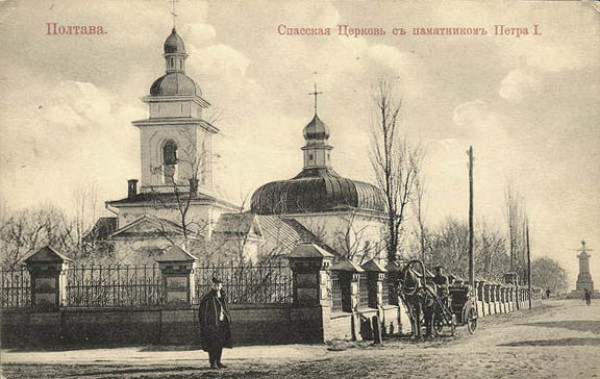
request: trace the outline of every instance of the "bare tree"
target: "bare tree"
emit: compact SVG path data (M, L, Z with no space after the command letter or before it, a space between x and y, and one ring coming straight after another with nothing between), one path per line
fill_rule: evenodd
M366 234L370 225L366 223L361 224L358 219L358 214L360 207L349 210L343 217L343 221L342 228L339 233L335 233L338 237L334 244L339 248L339 252L346 258L350 260L357 261L357 263L361 264L366 260L372 257L376 253L377 245L368 240Z
M73 235L73 223L65 216L63 212L50 205L35 209L27 209L16 212L11 216L5 217L0 226L0 250L1 266L10 268L20 264L25 257L46 245L51 245L63 252L72 255L76 252Z
M176 221L182 228L184 243L188 245L195 244L195 240L203 239L207 231L211 226L209 220L196 219L190 216L191 206L198 197L199 185L204 183L209 174L213 157L207 150L207 137L202 139L200 146L197 146L191 130L184 129L179 131L183 136L184 143L177 147L178 153L173 166L177 166L178 170L165 163L158 167L153 168L153 173L160 173L165 176L165 181L171 186L171 192L166 196L155 188L152 188L152 201L155 209L164 209L174 211L176 215ZM175 240L167 239L172 245L178 245ZM178 171L183 172L185 176L179 177ZM158 230L159 235L168 235Z
M72 221L73 225L73 238L75 247L81 254L85 254L86 244L92 249L96 248L95 244L96 240L92 227L97 218L98 204L98 193L95 184L87 185L78 184L74 190L72 199L74 207L74 216Z
M525 278L527 265L526 264L526 221L527 217L524 198L516 191L512 182L509 182L506 187L505 194L505 213L508 229L508 238L510 262L510 270L519 274L522 279Z
M468 242L469 228L467 223L451 218L447 218L438 229L432 230L430 237L432 246L430 251L429 260L434 264L443 266L449 271L466 279L468 274ZM478 234L474 238L474 257L478 270L477 275L489 280L498 280L502 278L508 267L509 258L506 252L505 239L500 231L490 226L484 219L477 223Z
M478 274L487 279L496 280L501 280L509 267L509 257L506 251L506 239L503 234L496 228L491 227L484 219L476 228L479 232L475 239L475 257L476 265L479 269Z
M391 262L398 253L402 235L402 227L405 220L407 205L414 200L415 190L415 180L419 173L423 157L423 151L418 147L411 147L401 129L400 114L402 107L402 101L390 81L380 80L374 88L373 98L376 111L376 121L373 128L371 148L371 160L378 186L384 192L387 208L387 241L386 246L388 258Z
M425 264L427 259L427 251L430 247L430 242L428 232L426 225L425 206L424 197L425 199L426 184L423 175L420 175L419 167L416 168L414 183L415 200L412 204L415 217L415 224L419 247L420 254L420 258Z

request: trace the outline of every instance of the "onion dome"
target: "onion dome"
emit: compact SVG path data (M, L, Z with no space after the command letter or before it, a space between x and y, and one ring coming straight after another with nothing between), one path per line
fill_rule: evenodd
M195 81L183 73L176 72L178 73L169 73L157 79L152 85L150 91L150 95L155 96L200 96L201 92Z
M251 200L251 211L256 214L266 215L271 214L289 214L326 212L344 210L355 208L381 212L385 211L385 199L382 192L376 187L370 184L342 177L330 168L315 168L311 169L305 169L293 179L270 182L262 186L255 191Z
M169 36L165 41L164 46L164 54L179 53L185 53L185 46L183 40L177 33L175 28L173 27L172 32Z
M270 182L262 186L255 191L251 200L251 211L256 214L266 215L271 214L290 214L328 212L351 209L355 208L379 212L386 211L385 198L380 190L371 184L342 177L333 170L330 161L330 152L333 148L328 144L329 132L328 126L315 113L315 117L303 128L303 133L306 143L302 148L304 155L304 169L293 179Z
M303 131L304 138L308 142L312 140L324 140L326 141L329 137L329 129L325 123L321 121L317 114L315 114L314 118L306 125Z
M166 74L157 79L152 85L150 91L150 96L201 96L201 91L195 81L185 74L185 61L187 57L183 40L177 33L173 27L172 32L164 42L164 55L166 66Z

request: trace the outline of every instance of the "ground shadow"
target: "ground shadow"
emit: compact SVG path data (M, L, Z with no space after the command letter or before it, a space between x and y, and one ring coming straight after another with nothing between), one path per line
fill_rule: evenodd
M141 346L139 345L116 344L86 344L84 345L66 345L44 346L27 346L6 348L6 350L12 353L25 352L46 352L69 351L103 349L132 348L137 348L141 352L177 351L187 351L202 350L202 345L147 345Z
M175 366L153 367L135 367L119 365L108 365L104 366L92 365L75 365L71 366L63 365L55 365L37 364L7 364L3 367L5 372L13 377L30 377L29 375L25 376L25 372L21 370L22 367L39 366L48 376L44 375L43 377L59 377L53 375L60 375L60 377L69 378L95 377L109 375L114 375L128 377L134 374L159 374L165 372L171 373L186 372L191 371L200 373L211 372L211 369L207 367L183 366L173 367Z
M520 324L518 325L531 326L545 327L552 328L560 328L577 331L587 332L591 332L596 334L600 334L600 321L582 320L574 320L572 321L563 321L541 322L537 322Z
M497 345L504 347L525 347L534 346L538 347L549 346L600 346L600 338L567 338L563 339L536 340L526 341L522 341L514 342L503 344Z
M139 352L150 352L171 351L187 351L202 350L202 345L150 345L140 348Z

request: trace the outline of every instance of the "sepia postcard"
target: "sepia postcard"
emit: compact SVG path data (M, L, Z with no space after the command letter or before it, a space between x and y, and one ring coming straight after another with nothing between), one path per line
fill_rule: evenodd
M600 5L598 1L381 1L19 0L0 0L0 378L316 378L590 378L600 376Z

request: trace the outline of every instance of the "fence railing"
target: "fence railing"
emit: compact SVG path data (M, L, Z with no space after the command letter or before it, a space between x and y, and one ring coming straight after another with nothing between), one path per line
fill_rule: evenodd
M66 306L81 307L154 306L164 304L164 277L158 264L142 266L114 265L79 265L71 263L66 275ZM230 303L291 303L293 299L293 275L288 265L278 262L260 265L210 264L199 264L194 271L196 287L196 297L192 300L195 302L209 291L213 276L222 279ZM31 291L30 274L25 266L14 270L5 270L0 272L0 308L16 308L29 307L31 303Z
M161 275L158 265L133 266L125 265L92 266L75 265L70 267L67 278L67 306L88 306L95 307L118 306L144 306L157 305L161 303Z
M196 283L198 298L199 299L210 290L212 278L216 277L223 281L223 285L230 303L291 303L293 299L293 278L291 269L286 265L280 262L257 265L248 264L243 266L238 266L231 264L202 264L196 268Z
M25 266L11 270L0 270L0 307L4 308L23 307L29 306L31 301L31 295L30 274Z

